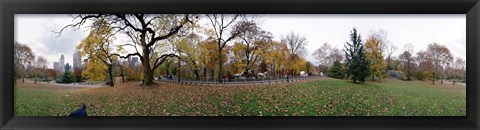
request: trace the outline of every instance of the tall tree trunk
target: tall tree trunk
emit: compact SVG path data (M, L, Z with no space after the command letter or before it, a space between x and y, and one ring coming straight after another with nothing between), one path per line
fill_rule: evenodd
M435 76L435 72L433 72L432 83L434 85L435 85L435 81L436 77Z
M410 64L410 60L407 60L407 80L410 81L411 80L410 77L410 70L409 66Z
M390 64L390 59L391 61L390 57L391 59L390 54L387 59L387 70L391 70L392 68Z
M294 75L294 72L293 67L290 72L290 76L291 74L293 78Z
M122 83L126 82L125 81L124 72L123 67L124 66L120 65L121 69Z
M274 68L274 65L271 65L270 68L269 74L270 78L272 75L272 73L275 77L276 75L275 76L276 72Z
M219 57L219 66L218 77L217 77L219 82L222 83L221 78L222 80L223 74L223 70L222 66L223 68L222 63L222 50L219 46L218 50L219 48L219 55L218 53Z
M198 70L199 67L198 66L194 61L193 59L192 62L193 60L192 64L193 63L195 78L196 80L200 79L199 73Z
M211 76L210 74L212 81L214 78L214 69L211 69Z
M114 85L113 77L112 70L112 65L108 65L108 68L110 79L111 84L110 85L112 88Z
M25 83L25 76L22 76L22 83Z
M170 75L169 71L170 67L170 63L166 64L166 69L167 67L166 74L169 75Z
M149 86L149 85L153 84L153 75L150 65L150 58L148 48L144 47L146 48L143 48L143 61L142 61L144 72L144 81L143 85L145 86Z
M207 77L207 67L204 67L203 70L203 74L205 80Z
M195 68L194 72L197 80L200 78L198 71L198 70L199 69Z
M182 81L180 80L181 76L180 72L181 74L180 70L181 72L180 68L181 64L180 61L181 63L180 58L178 58L177 69L177 82L178 82Z

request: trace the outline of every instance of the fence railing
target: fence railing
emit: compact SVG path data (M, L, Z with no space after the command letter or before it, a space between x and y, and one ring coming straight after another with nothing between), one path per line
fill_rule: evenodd
M218 81L218 79L213 78L199 79L181 78L179 82L177 78L168 79L164 78L163 78L158 81L181 84L200 85L245 85L266 84L273 84L291 82L306 80L312 79L315 78L319 78L319 76L309 76L307 77L300 77L282 78L278 77L272 78L273 77L257 78L243 78L225 79L220 80L222 81Z

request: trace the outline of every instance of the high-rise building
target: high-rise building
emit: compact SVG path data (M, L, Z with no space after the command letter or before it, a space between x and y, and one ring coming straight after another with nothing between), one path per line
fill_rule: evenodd
M79 52L75 52L73 55L73 70L77 69L75 68L81 69L82 65L81 56L80 58L80 53Z
M129 64L135 66L138 64L138 57L129 57L128 60Z
M59 62L55 62L53 63L54 67L54 70L60 72L60 69Z
M62 54L59 60L60 73L61 71L62 73L65 72L65 65L64 58L63 54Z
M85 69L88 62L88 59L85 59L83 60L82 69Z

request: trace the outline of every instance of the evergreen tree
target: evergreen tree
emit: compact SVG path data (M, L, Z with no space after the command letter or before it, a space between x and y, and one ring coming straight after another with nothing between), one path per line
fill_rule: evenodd
M357 32L356 28L353 28L352 33L351 31L350 39L352 43L346 42L345 49L346 65L347 69L346 73L349 78L355 83L358 81L365 82L366 77L369 75L370 70L369 66L370 64L368 60L366 58L364 50L364 46L362 42L361 37Z
M60 83L71 83L75 81L76 80L75 76L70 70L71 66L67 63L65 66L65 71L63 75L62 76L59 81L56 82Z
M343 66L340 62L341 61L336 60L335 61L332 66L328 71L328 74L326 74L330 77L341 79L344 78L344 74L345 74Z

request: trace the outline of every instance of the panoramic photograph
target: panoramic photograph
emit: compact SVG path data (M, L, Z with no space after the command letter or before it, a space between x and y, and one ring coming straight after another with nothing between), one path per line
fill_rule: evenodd
M466 116L466 14L461 14L15 14L14 19L14 116L69 116L74 117L97 116Z

